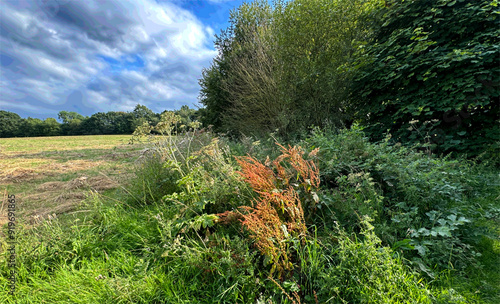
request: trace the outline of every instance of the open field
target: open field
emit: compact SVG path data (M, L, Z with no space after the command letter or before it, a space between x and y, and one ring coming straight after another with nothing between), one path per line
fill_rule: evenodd
M14 194L18 204L19 216L31 223L50 214L58 214L72 212L84 198L89 190L101 192L112 189L117 188L120 182L129 175L130 168L140 152L142 145L128 145L130 135L95 135L87 136L42 137L0 139L0 190L3 195ZM0 219L2 226L6 221L6 213L2 212Z

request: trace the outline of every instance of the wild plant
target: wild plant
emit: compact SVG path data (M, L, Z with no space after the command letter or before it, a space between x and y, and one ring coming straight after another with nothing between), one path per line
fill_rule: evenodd
M307 235L306 219L303 204L309 196L317 198L316 191L319 187L319 171L313 160L304 159L305 152L299 146L285 148L278 144L281 150L281 155L271 162L269 158L263 163L250 156L236 158L241 167L240 173L259 196L254 202L253 206L243 206L238 210L242 225L250 232L250 236L254 241L257 248L271 265L271 276L276 270L280 278L288 277L293 268L291 244L293 240L299 240L303 245ZM226 212L220 216L223 221L232 216L237 217L233 212ZM314 210L314 203L318 200L312 199L307 206L310 210ZM314 150L308 155L313 158L318 151Z

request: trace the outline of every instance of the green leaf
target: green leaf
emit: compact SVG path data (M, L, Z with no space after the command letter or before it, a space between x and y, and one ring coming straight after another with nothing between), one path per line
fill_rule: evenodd
M434 231L439 235L449 237L453 236L451 234L450 227L446 226L439 226L441 227L437 227L433 228L433 232Z

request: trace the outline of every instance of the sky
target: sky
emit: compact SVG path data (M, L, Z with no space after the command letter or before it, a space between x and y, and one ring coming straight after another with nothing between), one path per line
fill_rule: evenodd
M241 4L244 0L17 0L0 0L0 110L15 112L24 118L28 117L39 118L57 117L59 111L74 111L86 116L97 112L118 111L132 111L137 104L145 105L156 112L179 109L183 104L195 108L200 107L198 99L200 87L198 83L203 68L209 67L216 54L213 43L215 35L228 26L229 12Z

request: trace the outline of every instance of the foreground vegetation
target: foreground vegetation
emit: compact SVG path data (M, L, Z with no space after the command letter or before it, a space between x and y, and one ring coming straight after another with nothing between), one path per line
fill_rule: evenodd
M499 298L499 238L498 173L484 164L475 164L471 161L431 157L415 150L382 142L370 143L359 128L334 132L315 131L308 138L289 146L277 145L273 139L257 141L248 137L236 142L207 133L178 136L150 137L154 141L135 163L134 173L123 189L104 196L93 191L81 206L86 212L48 217L30 228L23 217L19 222L24 228L18 231L18 263L17 294L15 300L8 295L7 266L3 261L0 300L5 303L360 303L496 303Z
M373 141L382 140L388 132L392 135L391 142L410 146L418 143L435 153L453 153L477 156L483 154L498 157L500 130L499 112L500 76L498 21L498 0L463 1L447 0L321 0L267 1L257 0L250 3L245 3L231 14L228 28L216 36L215 46L218 53L211 66L202 72L200 101L205 106L201 111L201 120L206 125L214 125L214 130L238 136L242 133L248 135L264 135L274 131L286 139L302 138L312 127L343 127L359 122Z

